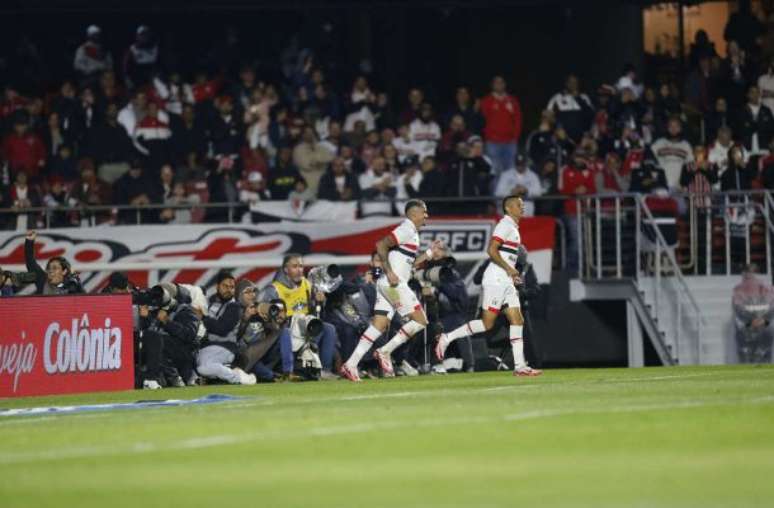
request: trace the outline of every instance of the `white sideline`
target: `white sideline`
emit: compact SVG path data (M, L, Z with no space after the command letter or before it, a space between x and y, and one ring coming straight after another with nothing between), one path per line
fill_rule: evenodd
M38 452L7 453L0 456L0 465L7 465L77 458L99 457L126 454L138 454L182 450L192 450L266 440L291 439L392 430L420 427L441 427L457 425L522 421L559 416L587 414L622 413L671 409L737 405L766 404L774 403L774 397L766 396L746 400L732 399L701 402L702 401L620 406L586 409L537 410L494 416L465 417L411 421L399 421L342 425L285 431L274 431L240 434L227 434L196 437L168 443L137 442L126 446L100 446L78 447Z

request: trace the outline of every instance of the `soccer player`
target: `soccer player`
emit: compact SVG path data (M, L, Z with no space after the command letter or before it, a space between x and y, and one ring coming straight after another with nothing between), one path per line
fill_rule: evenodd
M489 244L488 253L491 261L484 274L482 284L483 289L482 312L481 319L471 321L449 333L440 335L435 347L435 354L439 361L443 360L447 348L454 340L484 332L492 328L501 309L505 308L505 313L510 324L509 333L514 360L513 376L539 376L543 371L527 366L524 355L523 332L524 319L520 311L520 304L516 287L521 281L520 276L515 267L517 260L517 249L521 242L518 224L523 214L523 200L517 196L508 196L503 203L504 216L496 226Z
M391 357L392 352L426 327L428 323L427 318L414 292L408 285L413 269L432 257L435 251L443 248L443 242L436 240L425 252L418 255L419 241L418 229L424 225L428 217L426 204L419 200L411 200L405 206L405 220L389 234L376 243L376 249L383 262L383 274L377 281L377 295L372 322L362 335L353 353L340 369L341 375L354 382L360 381L357 367L361 359L371 348L373 344L387 329L396 311L403 317L409 319L389 342L375 351L373 356L378 362L385 377L395 377Z

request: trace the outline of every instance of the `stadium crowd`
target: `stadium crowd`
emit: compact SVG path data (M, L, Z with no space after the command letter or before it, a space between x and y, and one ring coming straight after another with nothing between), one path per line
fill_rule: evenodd
M318 199L334 201L458 197L496 197L515 193L530 199L542 196L576 196L607 192L690 192L702 196L715 190L774 188L774 161L769 154L774 132L774 60L760 46L761 23L743 10L731 17L726 30L726 56L721 59L705 32L699 30L689 51L690 72L680 86L674 79L643 84L635 68L627 65L618 81L589 92L572 73L547 104L534 131L524 126L519 99L509 93L504 77L493 76L489 93L477 99L470 87L460 84L453 97L430 104L422 88L409 88L405 101L389 96L365 73L356 76L348 89L334 89L331 66L311 48L294 47L277 59L280 81L266 81L248 61L232 75L199 70L185 76L162 58L157 35L146 25L136 28L136 39L119 60L103 48L101 27L91 25L73 56L72 77L61 80L56 92L36 96L5 82L0 107L2 173L0 177L0 208L65 207L45 216L39 213L2 214L0 227L22 230L49 224L54 227L79 225L84 219L116 223L183 223L200 220L219 222L232 218L225 208L208 208L204 217L187 209L162 206L192 206L204 201L237 205L240 216L264 200L290 200L298 203ZM528 214L574 215L576 203L529 203ZM109 205L151 205L162 207L140 213L110 211ZM84 213L83 206L107 205L106 211ZM375 213L398 213L391 207L380 206ZM478 212L492 212L486 204L472 208Z

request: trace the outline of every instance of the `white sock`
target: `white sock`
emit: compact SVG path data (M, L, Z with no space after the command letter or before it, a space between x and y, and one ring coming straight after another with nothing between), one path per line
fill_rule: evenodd
M413 320L403 325L393 338L385 345L380 350L382 353L389 354L406 342L417 333L424 329L425 325L420 324Z
M446 340L448 344L457 339L485 332L486 330L482 320L473 320L459 327L446 335Z
M526 365L523 348L524 348L523 339L523 325L510 325L509 330L510 341L511 343L514 361L514 367L515 369Z
M372 325L370 325L368 329L363 333L355 349L350 357L346 362L347 366L352 369L356 368L362 358L371 348L374 342L382 335L381 331Z

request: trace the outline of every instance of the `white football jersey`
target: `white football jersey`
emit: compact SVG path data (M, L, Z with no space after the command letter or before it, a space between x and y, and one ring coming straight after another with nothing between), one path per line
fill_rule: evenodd
M397 245L389 253L389 263L395 273L401 282L407 283L411 278L414 262L416 258L419 245L419 237L417 229L410 220L406 219L390 233Z
M515 268L517 260L517 249L521 243L521 239L518 225L512 218L505 216L497 224L491 237L500 242L499 253L508 265ZM482 283L483 285L502 284L512 284L513 280L508 275L506 271L499 266L492 262L485 271Z

